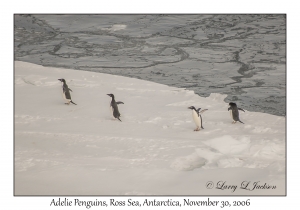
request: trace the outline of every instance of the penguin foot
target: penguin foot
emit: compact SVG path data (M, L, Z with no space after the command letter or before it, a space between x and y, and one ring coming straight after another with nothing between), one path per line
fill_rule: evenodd
M194 131L200 131L200 128L196 127L198 128L194 129Z

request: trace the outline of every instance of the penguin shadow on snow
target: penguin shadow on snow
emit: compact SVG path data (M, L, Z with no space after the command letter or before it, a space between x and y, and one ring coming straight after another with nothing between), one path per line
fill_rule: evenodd
M201 111L200 112L201 108L196 109L194 106L191 106L187 108L192 110L192 113L193 119L197 127L195 127L197 128L193 130L196 131L200 131L200 129L204 129L203 124L202 118L201 114L208 110L209 109L204 109Z
M233 121L232 124L234 124L238 121L243 124L244 124L239 118L239 110L240 110L244 112L245 112L242 108L238 108L236 104L237 103L230 102L229 104L230 108L229 106L228 110L230 113L230 115Z
M121 115L118 108L118 104L124 104L124 103L120 101L116 102L115 100L115 96L112 94L106 94L111 97L110 110L111 108L112 115L114 119L117 119L122 122L120 118Z

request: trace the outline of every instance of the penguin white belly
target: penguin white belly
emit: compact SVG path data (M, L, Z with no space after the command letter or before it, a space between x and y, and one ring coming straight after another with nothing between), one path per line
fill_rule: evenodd
M110 102L110 108L111 114L113 118L114 120L115 118L113 114L113 110L114 111L112 106ZM112 98L111 101L112 103Z
M111 114L114 120L115 119L116 119L113 114L113 110L114 111L112 106L110 104L110 108Z
M62 90L62 96L64 100L67 100L63 91L63 88Z
M201 124L200 115L199 117L195 110L193 110L192 112L194 123L195 121L196 127L197 125L200 129L202 127Z

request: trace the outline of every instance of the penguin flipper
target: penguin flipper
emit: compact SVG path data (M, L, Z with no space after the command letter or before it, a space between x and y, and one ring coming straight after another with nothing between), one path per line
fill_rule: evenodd
M119 116L117 119L122 122L119 118Z
M72 101L69 101L75 105L78 105Z
M245 124L243 122L239 120L240 123Z
M71 91L71 92L73 91L69 88L68 87L69 91Z
M242 108L239 108L237 109L245 112Z
M201 114L208 110L209 109L205 109L199 112Z
M115 103L117 104L125 104L123 102L119 101L117 102Z

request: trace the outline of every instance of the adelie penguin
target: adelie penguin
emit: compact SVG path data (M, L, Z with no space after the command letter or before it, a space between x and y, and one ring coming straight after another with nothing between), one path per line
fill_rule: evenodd
M115 99L114 95L112 94L106 94L111 97L111 100L110 107L114 118L119 120L120 121L121 121L120 119L120 115L121 116L117 105L120 104L124 104L124 103L120 101L116 102Z
M230 116L232 117L233 121L232 123L236 123L238 120L239 122L244 124L239 118L239 110L244 111L242 112L246 112L241 108L238 108L236 104L232 102L230 102L229 104L230 108L229 106L228 111L230 111Z
M62 93L63 97L66 101L65 105L66 104L69 105L70 103L70 102L74 104L74 105L78 105L72 101L70 91L72 91L69 87L68 89L68 85L66 83L65 79L59 79L57 80L61 81L62 85Z
M193 130L196 131L200 131L200 127L202 129L204 129L203 126L202 118L201 114L208 110L209 109L204 109L201 111L200 112L201 108L199 108L197 109L193 106L187 108L192 110L192 113L193 119L197 127L195 127L197 128Z

